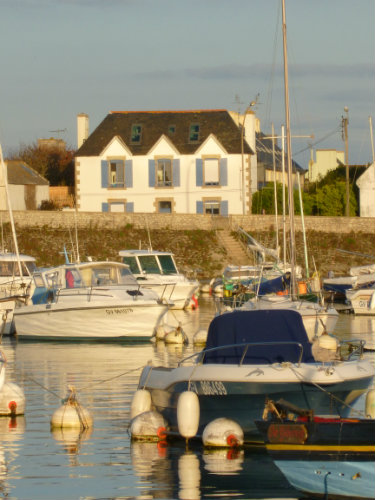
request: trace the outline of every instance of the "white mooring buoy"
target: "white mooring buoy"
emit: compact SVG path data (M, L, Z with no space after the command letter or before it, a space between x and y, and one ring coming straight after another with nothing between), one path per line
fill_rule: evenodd
M177 405L177 420L179 433L185 438L187 439L191 438L195 436L198 430L199 425L200 413L199 400L197 394L191 391L185 391L180 394Z
M88 411L79 404L76 398L75 388L69 387L69 394L65 400L63 405L54 412L51 421L51 429L58 428L75 428L86 429L92 427L93 421L91 416Z
M0 416L12 416L23 415L25 412L25 397L24 392L22 388L16 384L11 382L4 382L3 386L0 392Z
M138 440L149 441L156 441L165 440L167 436L168 425L165 419L159 412L155 411L147 411L138 415L132 420L130 428L130 432L132 439Z
M165 334L164 340L166 344L176 344L180 345L182 344L186 344L188 341L186 334L182 328L183 327L180 323L177 327L170 331Z
M235 422L227 418L218 418L207 424L202 435L202 439L204 446L211 447L225 447L229 448L242 446L244 441L244 436L242 428Z
M205 345L207 340L207 333L208 333L206 329L200 329L194 334L193 339L193 344L196 345Z
M132 400L131 407L131 416L130 414L131 420L137 416L142 413L147 412L151 410L151 395L149 391L144 389L138 389L135 393Z

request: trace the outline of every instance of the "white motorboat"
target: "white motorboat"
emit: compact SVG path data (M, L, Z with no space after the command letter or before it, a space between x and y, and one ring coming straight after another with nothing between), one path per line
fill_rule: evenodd
M369 288L350 289L345 291L346 299L350 304L353 310L354 314L358 315L362 315L375 316L375 283Z
M127 264L139 283L144 287L151 288L161 296L173 302L172 309L183 309L189 306L193 297L199 290L199 281L188 279L185 275L179 272L172 253L168 252L161 252L153 250L121 250L119 253L123 263Z
M2 334L10 334L14 332L13 313L15 306L15 301L25 301L28 297L30 285L32 281L32 275L36 268L35 262L35 258L27 255L3 251L0 254L0 313L3 321L2 330Z
M266 310L242 311L238 310L217 316L211 321L205 349L181 361L177 367L169 368L149 365L145 366L140 376L138 388L150 394L151 409L161 412L172 432L178 429L177 407L180 395L188 391L195 393L199 401L199 423L197 432L201 433L207 424L219 417L233 420L239 424L248 438L259 436L254 421L261 419L267 397L276 400L282 398L297 406L315 410L315 414L349 416L359 396L366 392L374 378L374 367L366 360L362 359L363 341L351 341L352 351L345 356L343 346L348 344L344 341L335 351L333 360L325 362L316 361L313 355L314 349L307 336L300 314L292 310ZM355 344L358 348L357 354L353 353Z
M375 264L369 264L371 265L353 266L349 269L349 276L330 276L323 280L323 289L327 291L333 292L339 297L345 295L347 290L352 289L363 289L370 288L375 282Z
M15 309L14 316L17 337L23 339L100 340L121 339L125 340L142 339L146 340L151 338L161 320L168 310L169 303L165 300L161 300L154 291L141 287L126 265L118 262L86 262L75 264L67 264L38 271L33 274L35 289L29 304Z

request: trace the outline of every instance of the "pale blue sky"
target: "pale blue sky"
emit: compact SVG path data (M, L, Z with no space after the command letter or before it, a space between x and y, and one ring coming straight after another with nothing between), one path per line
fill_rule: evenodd
M94 130L110 110L243 109L260 93L257 111L263 132L270 133L272 121L277 132L284 122L283 65L281 23L281 0L0 0L0 61L0 139L5 153L43 137L57 136L52 130L67 129L59 135L72 147L76 148L76 115L83 111L90 116L90 131ZM344 149L340 128L344 105L349 107L349 163L360 164L372 161L369 116L375 121L375 0L286 0L287 30L290 88L291 130L294 135L315 135L316 147ZM294 139L293 147L294 154L308 146L309 139ZM305 168L309 153L295 155L295 159Z

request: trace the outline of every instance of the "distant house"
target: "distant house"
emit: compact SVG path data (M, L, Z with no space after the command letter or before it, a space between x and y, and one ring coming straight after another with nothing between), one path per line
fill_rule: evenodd
M273 145L272 137L268 139L266 135L259 131L256 135L257 170L258 190L262 189L267 183L275 181L282 184L284 181L287 185L287 164L286 153L284 160L284 167L283 167L282 156L282 151L275 140ZM306 171L296 162L292 159L292 180L294 188L298 190L298 184L297 173L300 173L300 180L301 188L303 189ZM283 180L283 168L285 168L285 180Z
M81 211L97 211L155 213L199 213L221 215L251 213L251 195L257 190L257 167L255 149L256 116L252 111L243 115L225 110L198 110L186 111L110 112L92 133L88 135L88 115L82 114L77 116L78 134L78 150L75 155L76 199L77 209Z
M356 183L359 189L360 207L360 217L375 217L375 163L372 163L365 171L357 180Z
M340 165L345 165L345 157L343 151L339 151L332 149L327 149L325 150L316 150L315 154L316 158L315 161L312 157L309 162L308 173L308 182L316 182L325 177L328 172L336 169Z
M20 160L9 160L4 162L7 173L8 189L12 210L34 210L39 209L43 200L49 200L49 182L24 162ZM2 169L0 169L0 210L7 210L7 205L4 179Z

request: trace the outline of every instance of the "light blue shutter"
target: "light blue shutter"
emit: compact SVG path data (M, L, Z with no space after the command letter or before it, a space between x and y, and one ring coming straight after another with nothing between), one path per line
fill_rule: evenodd
M228 201L226 200L222 201L221 200L220 207L220 215L227 216L228 214Z
M149 169L149 187L155 187L155 160L150 160L148 161Z
M126 212L131 213L135 212L134 211L134 202L127 202L126 205Z
M199 214L203 214L203 201L197 201L196 204L196 213Z
M203 160L199 158L197 158L196 161L196 186L202 186L203 184Z
M174 159L173 162L173 186L175 187L179 187L180 185L180 160L178 159Z
M227 158L221 158L220 161L220 185L223 186L227 186L228 182L227 169Z
M132 160L126 160L125 163L125 187L128 188L132 188L133 186L133 177Z
M103 202L102 205L102 212L108 212L109 210L109 204L107 202Z
M108 163L106 160L102 160L101 163L101 185L103 188L107 188L108 186Z

